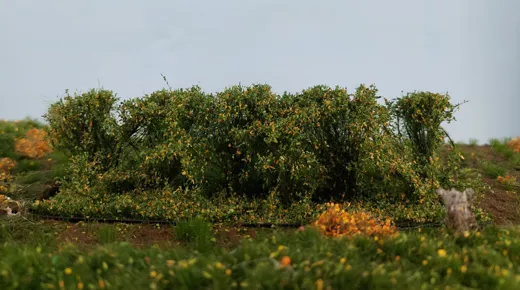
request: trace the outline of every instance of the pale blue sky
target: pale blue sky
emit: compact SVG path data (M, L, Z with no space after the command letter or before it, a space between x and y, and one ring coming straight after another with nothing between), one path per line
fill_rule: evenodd
M9 119L42 116L49 104L62 96L65 89L84 91L99 86L113 90L122 98L136 97L166 87L160 75L164 73L173 87L188 87L198 83L205 91L213 92L234 84L269 83L276 92L288 91L295 92L317 84L340 85L352 90L361 83L376 84L381 95L391 98L401 95L401 91L426 90L450 93L454 102L469 100L456 115L458 121L446 127L454 139L467 141L471 136L485 143L490 137L520 136L520 116L513 111L520 106L520 0L408 0L318 1L294 0L144 1L132 0L46 1L0 0L0 34L2 38L0 49L0 118Z

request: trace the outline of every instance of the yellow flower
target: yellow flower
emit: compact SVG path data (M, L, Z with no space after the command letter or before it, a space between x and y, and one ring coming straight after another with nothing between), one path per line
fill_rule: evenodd
M77 285L77 289L83 289L84 288L84 284L82 282L78 282Z
M166 263L168 267L172 267L175 263L175 261L173 260L167 260Z
M157 272L155 271L151 271L150 273L150 277L155 278L157 276Z
M340 261L341 264L344 264L346 262L346 258L341 258Z
M230 269L226 269L225 272L226 275L229 276L232 274L232 270Z
M423 260L422 263L422 265L427 265L428 263L428 261L427 260Z
M72 269L70 268L66 268L64 271L66 275L70 275L72 273Z
M447 251L444 249L439 249L437 252L437 254L441 257L445 257L447 255Z
M467 267L464 265L460 267L460 271L463 273L466 273L467 271Z
M321 290L323 289L323 285L324 283L322 279L318 279L316 282L316 288L317 290Z

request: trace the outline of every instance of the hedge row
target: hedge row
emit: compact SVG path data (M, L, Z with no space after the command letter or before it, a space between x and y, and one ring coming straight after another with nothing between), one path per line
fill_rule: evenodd
M442 122L453 120L453 113L457 106L450 103L449 96L427 92L416 92L392 101L378 102L377 89L373 86L360 85L352 94L340 87L315 86L298 93L275 94L268 85L254 85L248 87L234 86L214 94L205 93L197 86L188 89L160 90L144 97L120 101L110 90L92 90L81 94L69 95L51 105L45 117L49 124L48 133L53 147L70 155L71 165L62 183L61 193L100 201L108 196L136 195L168 188L180 188L211 198L221 197L269 200L285 207L303 201L319 202L387 199L431 206L439 201L433 192L437 187L454 185L445 173L453 171L451 164L442 164L437 155L446 135L441 126Z

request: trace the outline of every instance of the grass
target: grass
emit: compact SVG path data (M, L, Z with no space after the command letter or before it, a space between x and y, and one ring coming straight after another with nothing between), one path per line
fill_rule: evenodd
M476 146L479 144L479 140L478 139L470 138L469 141L469 146L475 147Z
M44 172L38 171L33 171L31 172L27 172L27 173L23 175L19 175L16 180L16 182L20 184L25 185L36 183L41 183L45 178L46 177Z
M0 221L0 244L15 244L33 247L43 247L45 248L56 245L55 238L58 228L43 226L43 221L29 219L22 217L17 217L7 218L3 217Z
M494 151L498 153L504 157L509 160L514 156L517 155L507 144L511 139L512 138L504 138L503 140L499 140L499 139L494 138L489 140L489 142Z
M486 161L482 163L482 167L486 175L494 179L495 179L499 176L505 176L507 171L507 169L497 164Z
M114 226L110 225L101 225L98 230L97 233L97 237L98 241L102 244L111 244L116 242L117 238L117 230Z
M42 169L44 166L40 160L22 159L20 159L17 163L17 164L13 173L16 174L24 173L32 171L36 171Z
M511 161L512 164L515 169L520 170L520 154L516 153L518 154L516 154L512 157L510 161Z
M212 248L212 243L216 241L212 233L211 225L203 220L202 218L198 217L197 218L178 222L174 228L174 231L177 237L185 241L195 250L201 252L205 252Z
M514 266L520 254L520 231L517 227L507 228L488 227L481 232L475 232L459 237L451 236L441 229L426 232L410 231L393 238L376 239L362 236L349 239L327 238L311 228L301 231L272 231L267 235L251 240L244 240L232 249L226 249L213 245L204 252L192 250L189 246L165 249L155 247L137 248L126 242L101 245L86 251L73 244L43 247L8 242L0 245L2 260L0 264L0 289L82 288L139 289L234 289L242 288L269 289L436 289L448 286L453 289L473 288L484 289L517 289L520 285L520 269ZM188 232L188 240L193 241L193 233L206 234L199 220L186 223L181 231ZM189 225L200 225L190 229Z

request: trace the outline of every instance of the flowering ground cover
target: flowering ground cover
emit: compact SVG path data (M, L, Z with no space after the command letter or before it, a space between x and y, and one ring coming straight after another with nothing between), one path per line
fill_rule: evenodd
M200 243L179 232L173 231L186 242L179 245L137 247L129 242L108 241L104 244L87 247L83 244L71 242L57 244L27 243L23 244L15 243L2 232L0 250L0 288L5 289L226 289L444 289L517 289L520 285L520 271L518 264L520 253L520 231L518 227L497 228L493 227L455 237L448 234L442 229L400 232L391 236L363 235L336 237L325 236L316 228L308 226L305 230L265 231L254 238L244 238L230 248L220 246L218 242ZM197 234L215 237L214 232L206 232L199 224Z

